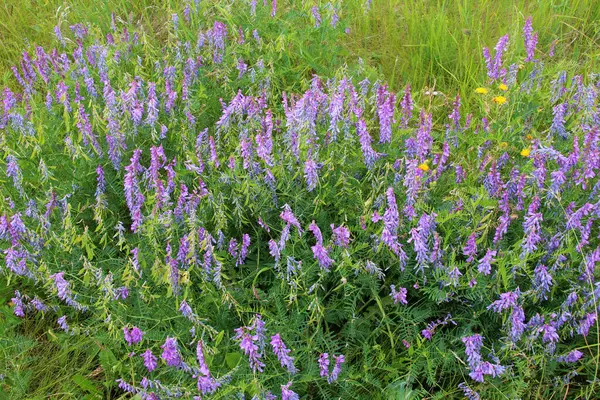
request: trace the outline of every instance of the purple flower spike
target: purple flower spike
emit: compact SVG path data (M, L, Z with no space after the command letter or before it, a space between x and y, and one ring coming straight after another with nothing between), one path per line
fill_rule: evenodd
M144 366L147 368L149 372L152 372L157 366L157 358L155 357L150 349L148 349L140 356L143 358L144 362Z
M281 366L287 368L288 372L294 374L298 371L294 365L294 358L289 356L290 350L286 346L282 340L279 333L271 337L271 344L274 353L277 357L281 364Z
M143 333L139 328L134 326L131 330L126 327L123 328L124 336L124 337L126 341L130 346L141 342L143 337Z
M161 347L163 350L161 357L167 364L169 366L177 367L181 365L182 360L178 350L177 339L175 338L167 337L166 341Z
M394 300L394 304L398 304L398 303L406 305L408 303L406 299L407 293L407 289L402 287L400 287L397 291L395 285L390 285L391 291L390 295L393 299Z
M538 36L537 32L533 33L532 20L531 15L526 21L523 28L523 32L525 47L527 55L525 62L529 62L534 61L534 55L536 47L538 40Z

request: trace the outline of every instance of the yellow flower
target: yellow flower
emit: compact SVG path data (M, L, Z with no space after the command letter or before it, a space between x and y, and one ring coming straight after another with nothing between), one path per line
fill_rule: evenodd
M524 157L528 157L530 155L531 151L531 149L529 148L524 148L520 153L520 155Z
M428 165L427 166L427 162L423 163L418 166L418 169L422 170L422 171L426 172L430 169Z
M505 149L508 147L508 143L506 142L502 142L499 144L500 148Z
M502 96L497 96L492 99L496 104L501 105L505 103L506 103L507 100L506 97Z
M507 91L508 90L508 86L505 84L503 83L499 85L498 88L503 91Z
M488 89L483 87L480 87L475 89L475 93L482 94L486 94L488 93Z
M533 136L531 134L527 134L529 135L526 135L526 139L529 140L533 140Z

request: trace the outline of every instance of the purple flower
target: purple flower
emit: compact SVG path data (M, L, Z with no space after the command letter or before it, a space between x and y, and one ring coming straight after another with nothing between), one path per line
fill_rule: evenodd
M421 331L421 335L428 340L431 340L436 331L439 326L443 326L451 323L455 325L457 324L452 318L451 314L449 314L442 320L439 319L434 322L430 322L425 329ZM415 289L418 289L418 285L415 283Z
M254 343L257 339L257 335L251 335L246 327L241 327L235 329L236 334L235 339L240 341L240 347L244 352L248 356L251 369L255 372L258 371L262 372L265 366L265 365L261 360L262 355L259 351L258 346Z
M213 27L207 31L206 35L207 35L210 45L213 50L213 63L219 64L222 62L225 49L226 40L227 34L227 28L225 24L219 21L215 21Z
M380 143L390 143L392 136L392 125L394 122L394 115L396 98L394 94L388 92L386 86L379 86L377 93L377 111L380 123Z
M248 234L243 234L242 237L242 243L240 251L239 256L236 262L236 266L239 265L244 264L245 260L247 256L249 247L251 242L250 237Z
M402 271L406 265L407 257L402 247L397 238L397 232L399 225L399 215L395 196L393 187L389 187L386 192L387 204L387 208L383 216L384 228L381 235L381 240L400 260L400 267Z
M405 305L409 303L407 301L406 299L407 293L407 289L401 286L397 292L395 285L391 284L393 285L390 286L391 290L390 296L394 299L394 304L400 303Z
M323 240L321 232L319 228L313 220L309 228L313 233L316 239L316 244L311 247L315 259L317 259L320 266L324 270L328 271L330 267L334 261L330 258L328 254L328 250L323 246Z
M179 17L177 13L174 13L171 15L173 24L173 26L176 33L178 31L179 21Z
M538 34L533 32L532 21L531 15L526 21L523 28L523 32L525 47L527 54L525 61L526 62L534 61L534 55L538 39Z
M481 400L481 398L479 394L468 386L464 381L457 386L463 391L464 396L469 400Z
M289 382L285 385L281 385L282 395L282 400L299 400L299 395L291 390L289 389L293 382ZM276 0L273 0L274 4Z
M258 343L261 352L264 350L266 338L265 331L265 324L260 314L256 314L250 327L250 329L254 331L255 335L255 339Z
M328 383L331 383L337 380L341 371L341 367L345 360L345 359L344 355L338 355L340 356L335 356L335 364L330 376L328 379Z
M311 8L311 12L313 17L315 21L315 25L314 26L315 28L319 28L321 24L322 20L317 6L316 5Z
M562 362L570 363L574 363L578 361L582 358L584 354L580 351L576 349L568 353L567 355L563 356L557 357L557 361Z
M86 26L82 24L78 23L77 24L71 25L70 28L73 33L77 38L82 40L87 36L88 32L88 30Z
M526 326L525 323L525 316L523 308L517 305L516 304L513 308L510 318L510 331L509 336L512 342L516 343L518 341L525 330Z
M584 316L584 317L579 323L577 329L577 333L578 333L583 336L587 336L591 327L596 321L597 317L597 313L589 313Z
M147 124L153 127L158 118L158 114L159 110L158 111L159 104L158 99L156 93L156 84L152 82L148 82L148 95L146 101L147 105L147 109L146 124Z
M343 226L339 226L336 228L334 224L331 224L331 228L333 232L333 240L335 245L341 247L348 247L350 240L350 233L349 229Z
M473 261L477 254L476 236L476 232L473 232L469 237L463 249L463 254L468 257L466 261L469 262Z
M541 231L541 223L543 219L542 214L538 212L540 205L540 200L538 196L535 196L530 204L527 214L524 219L523 226L525 233L525 237L522 242L523 254L524 256L536 250L539 243L542 239L540 235Z
M482 362L480 351L483 344L483 337L477 333L471 336L463 337L462 340L465 345L465 352L467 356L467 360L471 371L469 375L474 380L478 382L484 382L484 375L498 376L505 372L505 367L487 362Z
M376 161L381 155L375 152L371 145L372 139L367 129L365 121L361 117L356 125L362 152L364 159L365 164L368 169L372 169Z
M11 298L11 300L13 304L14 309L13 311L15 315L19 317L23 317L25 316L24 309L23 299L19 291L15 291L15 297Z
M541 264L535 268L534 273L534 279L533 286L534 290L538 293L540 298L547 300L548 298L548 294L553 284L553 280L552 276L548 271L547 267Z
M22 182L22 175L20 167L19 167L17 159L10 153L6 158L6 173L7 177L12 178L13 182L13 186L22 194L23 193Z
M495 301L487 307L488 310L492 310L497 313L499 313L509 308L517 305L517 301L520 295L518 287L514 292L507 292L500 294L500 299Z
M407 128L409 123L412 118L413 108L413 101L411 93L411 86L407 85L405 89L403 97L400 103L401 111L401 121L400 123L403 128Z
M157 358L155 357L150 349L148 349L140 356L143 358L144 362L144 366L147 368L149 372L152 372L157 366Z
M451 129L457 131L461 131L460 118L461 120L460 112L461 104L460 97L461 96L457 95L453 103L453 110L451 114L447 117L454 123L450 125Z
M548 324L544 324L543 326L539 328L539 330L543 335L542 334L542 339L544 343L549 343L553 344L558 342L559 341L559 337L557 333L556 328L553 326Z
M202 392L202 394L209 394L215 392L221 385L221 383L212 378L207 363L206 365L203 349L203 343L200 339L197 344L196 352L199 365L199 369L200 373L197 384L198 390Z
M269 242L269 252L272 257L274 257L275 261L278 262L280 261L281 255L280 250L277 244L277 242L272 239Z
M66 332L68 332L70 328L69 327L68 323L66 321L67 318L66 315L61 317L57 320L57 322L61 329L62 329Z
M281 364L281 366L286 368L292 374L294 374L298 371L294 365L294 358L289 356L290 350L286 346L282 340L279 333L278 334L271 336L271 344L274 353L277 357Z
M305 163L304 174L307 184L307 188L309 192L313 191L316 187L318 183L318 167L317 163L313 160L308 158Z
M57 25L54 27L54 31L55 35L63 47L66 47L66 43L62 35L62 33L59 25Z
M164 344L161 347L163 350L161 357L167 364L169 366L177 367L181 365L182 361L178 351L177 338L167 337Z
M553 119L552 124L550 128L550 132L554 133L563 139L567 139L568 135L565 126L565 120L568 108L568 103L561 103L553 107Z
M64 272L59 272L49 276L54 282L55 286L57 290L57 296L62 300L68 299L71 295L70 287L70 283L64 279Z
M139 328L134 326L131 330L126 327L123 328L124 336L124 337L126 341L130 346L141 342L143 337L143 333Z
M229 243L228 251L231 256L235 258L238 256L238 243L236 239L234 238L232 238Z
M506 71L505 69L501 69L502 65L502 58L503 54L506 49L509 40L509 36L505 35L500 38L496 45L495 49L496 53L493 59L488 48L486 46L483 50L483 54L485 59L488 72L488 77L493 81L497 80L505 75Z
M492 249L488 249L484 257L483 258L479 260L478 271L478 272L488 276L491 272L491 263L495 262L496 260L492 257L496 257L497 251Z
M320 370L320 376L323 377L328 377L329 373L329 357L328 353L321 353L319 357L318 362Z

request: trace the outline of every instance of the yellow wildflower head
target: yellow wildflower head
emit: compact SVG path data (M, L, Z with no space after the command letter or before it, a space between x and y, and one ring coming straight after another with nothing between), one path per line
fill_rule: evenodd
M501 105L507 102L507 101L506 97L502 96L497 96L492 99L495 104Z
M486 94L488 93L488 89L483 87L480 87L475 89L475 93L482 94Z
M531 151L531 149L529 148L524 148L520 153L520 155L524 157L528 157L530 155Z
M499 144L500 148L505 149L508 147L508 142L502 142Z
M508 86L506 84L502 83L498 86L499 89L503 91L507 91L508 90Z
M429 167L427 163L428 162L425 162L421 164L418 166L418 170L419 169L425 172L429 171L430 168Z

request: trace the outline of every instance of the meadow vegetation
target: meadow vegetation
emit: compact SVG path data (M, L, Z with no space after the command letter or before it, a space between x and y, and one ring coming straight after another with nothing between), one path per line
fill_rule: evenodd
M315 1L59 1L7 0L0 9L0 255L0 395L9 398L117 399L121 398L274 399L438 399L595 398L600 388L599 272L600 170L600 56L600 8L592 1Z

